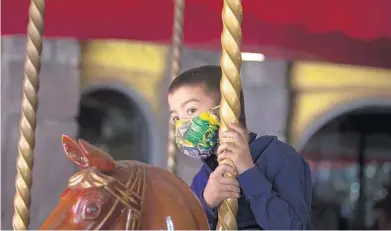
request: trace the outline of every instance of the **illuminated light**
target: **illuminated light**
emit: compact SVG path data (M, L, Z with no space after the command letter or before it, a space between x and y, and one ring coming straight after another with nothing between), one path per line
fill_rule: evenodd
M257 53L242 52L241 54L242 56L242 60L245 61L254 61L261 62L265 60L265 56L263 54Z

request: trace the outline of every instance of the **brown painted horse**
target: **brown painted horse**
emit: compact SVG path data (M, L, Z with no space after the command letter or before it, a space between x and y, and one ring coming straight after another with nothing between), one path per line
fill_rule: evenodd
M93 229L116 230L132 230L136 229L149 230L184 230L209 229L206 217L198 200L187 185L177 177L167 171L136 161L115 161L106 153L82 140L78 142L67 136L62 137L63 146L67 156L83 170L73 175L69 180L68 187L63 193L59 204L43 224L40 229L89 230Z

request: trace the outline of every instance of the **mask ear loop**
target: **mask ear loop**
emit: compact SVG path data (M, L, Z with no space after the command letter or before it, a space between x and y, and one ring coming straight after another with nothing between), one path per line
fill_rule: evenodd
M218 109L219 109L220 105L218 105L216 106L209 110L214 111Z

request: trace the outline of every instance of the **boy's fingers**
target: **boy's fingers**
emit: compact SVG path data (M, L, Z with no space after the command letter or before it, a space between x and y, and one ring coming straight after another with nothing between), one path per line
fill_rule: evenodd
M238 180L237 180L234 178L226 177L224 177L220 179L220 183L223 185L232 185L238 187L240 186Z
M240 134L241 138L244 140L246 140L246 136L247 137L245 129L244 129L237 124L235 123L231 123L227 126L229 126L229 128L235 131Z
M221 194L221 198L223 198L223 200L230 198L240 198L240 193L234 192L222 192Z
M218 162L222 162L223 160L228 159L232 160L233 159L233 155L234 153L230 151L228 152L229 151L218 154L218 159L217 157Z
M240 188L236 186L232 185L222 185L221 191L226 192L233 192L240 193Z
M227 151L228 152L235 152L239 151L239 147L236 145L232 143L223 143L218 147L217 151L217 155L223 154L223 153Z
M221 141L224 142L241 143L243 143L243 139L241 134L236 131L232 130L227 130L229 131L225 131L222 135Z
M222 164L218 166L213 173L214 176L217 177L222 177L223 174L227 172L232 173L230 174L235 174L235 172L234 168L226 164Z

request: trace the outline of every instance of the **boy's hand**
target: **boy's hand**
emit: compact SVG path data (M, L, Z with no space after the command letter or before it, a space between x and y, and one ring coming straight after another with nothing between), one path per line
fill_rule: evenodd
M229 172L233 174L236 172L231 166L224 164L219 166L210 174L209 179L204 191L203 196L206 203L210 208L214 208L218 206L222 201L228 198L240 198L240 190L239 183L236 178L232 178L224 177L223 173Z
M218 160L231 159L235 165L238 174L240 174L253 167L254 167L254 163L249 148L248 132L246 130L235 124L229 124L229 131L227 131L222 134L222 138L232 140L233 142L222 143L219 147L217 151Z

